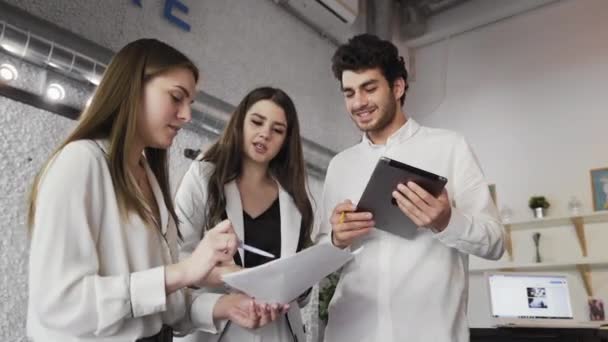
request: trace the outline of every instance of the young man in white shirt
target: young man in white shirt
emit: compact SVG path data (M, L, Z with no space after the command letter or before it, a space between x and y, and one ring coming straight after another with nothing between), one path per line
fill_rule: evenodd
M468 255L472 254L483 258L498 259L502 256L504 233L481 170L470 147L461 135L447 130L423 127L409 117L403 108L408 82L404 62L393 43L366 34L357 36L338 48L332 60L334 74L341 84L347 109L353 121L363 133L362 142L334 156L328 168L322 202L318 241L329 240L339 248L365 247L344 269L329 309L329 321L325 334L325 342L369 341L398 342L406 341L463 342L469 340L467 318L468 274ZM376 229L371 213L358 213L353 203L359 199L378 160L382 155L446 177L449 183L437 199L415 184L401 184L392 194L403 214L404 225L410 218L419 227L412 238L404 238Z

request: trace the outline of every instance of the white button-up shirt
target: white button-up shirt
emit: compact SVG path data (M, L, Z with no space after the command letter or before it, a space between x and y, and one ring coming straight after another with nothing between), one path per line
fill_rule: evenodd
M104 141L80 140L69 144L59 152L48 168L39 186L29 262L29 291L27 336L34 341L121 341L129 342L156 334L164 323L188 332L198 322L208 321L211 313L184 289L167 296L165 290L165 266L177 261L177 233L175 225L168 212L159 186L150 168L146 165L147 174L160 211L162 231L146 225L137 214L130 214L126 221L121 218L112 180L105 155L106 146Z
M405 239L376 229L355 243L352 247L364 246L363 250L344 268L329 309L329 321L325 334L325 342L377 341L464 342L469 340L467 318L468 274L468 254L496 260L502 256L504 233L481 170L473 153L463 137L451 131L423 127L410 118L406 124L391 136L385 145L375 145L364 136L360 143L336 155L329 165L324 188L317 240L329 240L331 236L330 216L335 206L346 199L358 202L379 158L385 156L446 177L448 195L453 206L450 221L444 231L437 233L425 228L419 228L413 239Z

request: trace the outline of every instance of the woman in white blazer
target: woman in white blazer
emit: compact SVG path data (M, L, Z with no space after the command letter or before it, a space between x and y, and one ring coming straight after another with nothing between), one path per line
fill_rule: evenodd
M173 328L185 332L201 327L208 319L205 304L187 290L187 286L200 286L219 281L216 264L232 259L238 242L230 223L225 221L209 231L188 257L178 262L176 214L170 197L167 158L167 150L181 127L191 119L191 103L195 95L198 70L192 62L180 52L157 40L143 39L128 44L112 59L89 106L75 129L50 158L35 179L31 194L28 220L31 236L27 336L34 341L171 341ZM261 320L252 301L241 306L242 319L255 327Z
M252 90L239 104L218 141L209 150L194 161L182 180L176 196L176 210L184 236L184 243L180 250L180 258L187 258L199 242L216 223L227 218L232 222L236 235L247 244L281 257L290 256L311 244L310 235L313 219L312 208L307 194L304 163L296 109L290 97L278 88L262 87ZM299 308L306 303L309 291L291 304L286 314L278 316L276 321L261 328L253 329L244 328L230 316L230 310L235 304L247 297L242 294L229 293L222 287L208 287L200 290L211 312L218 312L223 319L209 320L205 325L213 329L201 330L185 339L189 341L215 341L230 342L305 341L305 334ZM239 248L234 261L238 267L253 267L273 260L249 252Z

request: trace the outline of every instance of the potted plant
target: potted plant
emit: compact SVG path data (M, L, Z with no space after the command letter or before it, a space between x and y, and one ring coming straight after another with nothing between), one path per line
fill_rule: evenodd
M322 337L324 334L324 329L327 324L328 320L328 314L329 304L332 298L336 288L338 282L340 277L340 270L339 270L329 275L321 281L319 288L319 308L318 313L320 321L319 324L319 336ZM323 338L319 339L323 341Z
M543 218L545 215L545 210L549 208L550 207L550 203L548 202L544 196L532 196L529 200L529 206L533 211L535 219L536 218Z

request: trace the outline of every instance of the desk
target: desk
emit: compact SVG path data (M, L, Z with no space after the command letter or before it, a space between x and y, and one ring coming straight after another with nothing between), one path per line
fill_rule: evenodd
M608 342L608 330L601 330L590 328L571 329L559 328L470 328L471 342L528 342L535 341L568 342Z
M600 341L604 342L608 342L608 327L601 328L603 329L598 330L597 334L600 339Z

